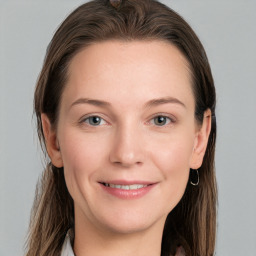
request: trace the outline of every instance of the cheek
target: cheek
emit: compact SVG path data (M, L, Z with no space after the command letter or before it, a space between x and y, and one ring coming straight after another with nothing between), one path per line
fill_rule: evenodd
M191 152L193 149L193 145L188 146L188 143L184 143L187 142L180 140L176 142L173 141L161 151L157 151L154 158L154 163L161 172L164 181L161 185L161 191L162 205L164 205L163 211L167 214L172 211L179 202L184 194L188 181L190 172L189 163Z
M165 138L160 144L158 140L157 146L153 146L152 154L152 158L153 158L156 165L162 170L167 174L171 172L179 174L184 170L189 170L189 165L191 157L193 152L194 142L193 136L184 134L180 136L176 135Z
M95 176L100 169L100 167L106 159L106 148L101 143L99 146L100 140L93 136L89 137L81 134L76 131L69 131L67 130L62 133L65 136L61 136L60 140L61 144L61 152L64 168L65 177L67 185L71 195L78 190L83 191L87 188L89 183Z
M190 160L192 155L194 143L193 136L188 135L184 134L181 136L175 135L177 136L170 136L168 140L167 139L161 144L159 144L159 147L152 151L152 158L157 169L161 171L162 176L166 182L164 183L165 189L168 194L169 200L175 204L180 200L185 190L188 181L190 168Z
M72 169L73 170L77 170L81 169L86 170L92 169L93 171L93 166L97 167L95 166L105 157L106 153L106 141L102 140L99 136L92 135L84 133L75 129L69 129L67 128L60 133L61 150L64 166Z

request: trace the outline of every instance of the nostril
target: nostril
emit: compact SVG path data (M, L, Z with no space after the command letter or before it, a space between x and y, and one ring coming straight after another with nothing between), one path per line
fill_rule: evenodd
M143 161L144 161L143 156L144 156L143 149L143 148L139 146L138 139L135 138L135 136L131 136L131 134L123 134L121 137L117 136L111 148L111 150L109 154L109 159L112 164L128 167L134 165L138 165L138 166L142 165Z

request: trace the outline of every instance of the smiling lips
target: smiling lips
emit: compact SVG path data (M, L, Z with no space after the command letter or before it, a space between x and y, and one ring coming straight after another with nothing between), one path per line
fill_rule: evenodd
M108 187L121 189L128 190L133 190L140 189L144 187L147 187L148 185L139 184L125 185L120 185L108 183L103 183L104 186Z
M128 182L124 182L121 181L119 182L110 183L102 182L99 183L104 191L112 195L121 199L136 199L141 197L147 194L156 184L148 183L143 184L140 182L130 182L130 184L124 184Z

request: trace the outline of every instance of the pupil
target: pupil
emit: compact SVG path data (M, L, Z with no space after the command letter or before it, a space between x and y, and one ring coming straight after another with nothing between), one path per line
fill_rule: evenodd
M166 118L162 116L158 116L160 117L156 117L155 120L156 124L159 125L164 125L166 122Z
M91 117L90 122L90 124L95 125L99 124L100 122L100 117L94 116L95 117Z

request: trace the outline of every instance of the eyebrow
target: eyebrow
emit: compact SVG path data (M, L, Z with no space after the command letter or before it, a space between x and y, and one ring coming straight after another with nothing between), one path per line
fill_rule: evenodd
M158 106L158 105L171 103L178 104L184 107L185 109L186 107L186 106L183 102L176 98L172 97L165 97L163 98L153 99L149 101L144 105L149 108L154 106Z
M186 108L186 106L183 102L176 98L172 97L163 97L165 98L161 98L153 99L149 101L145 104L145 108L148 108L156 106L163 104L174 103L174 104L178 104ZM86 98L79 98L79 99L75 101L71 104L70 108L76 105L83 104L88 104L101 107L111 107L111 104L108 102L102 100Z
M112 105L108 102L104 101L95 99L83 98L79 98L79 99L75 101L71 104L70 108L76 105L81 104L87 104L103 107L109 107Z

